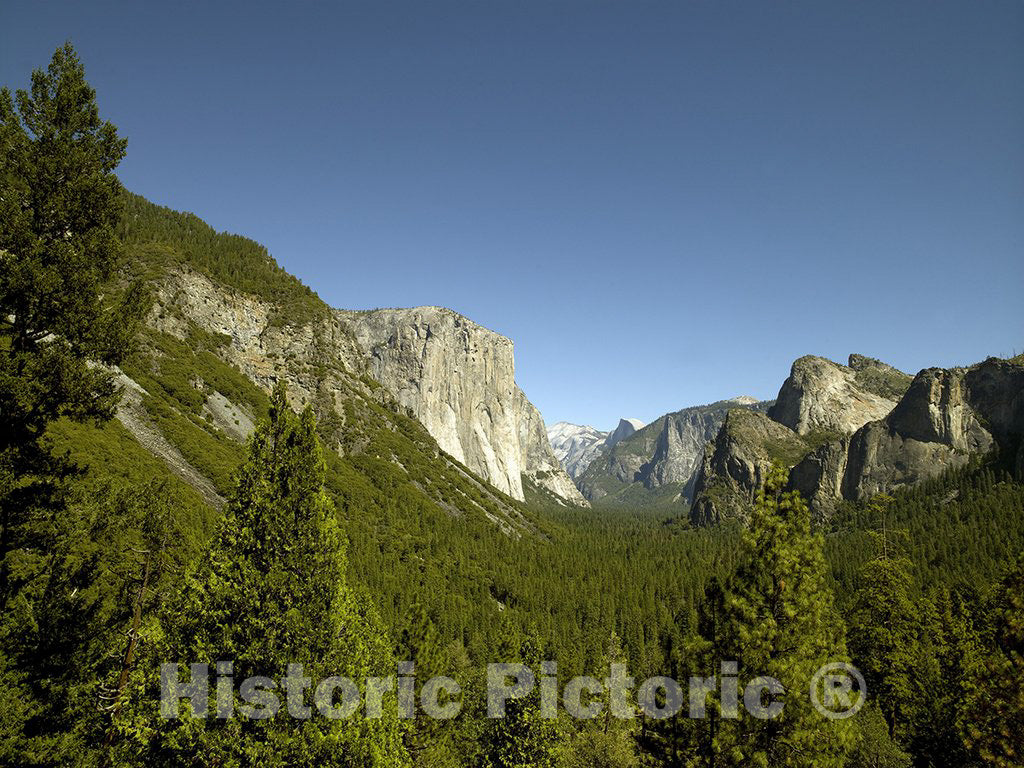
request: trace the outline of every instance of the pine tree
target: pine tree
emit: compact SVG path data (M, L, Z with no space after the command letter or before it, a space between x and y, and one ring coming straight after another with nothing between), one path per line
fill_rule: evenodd
M368 676L394 674L388 637L370 609L347 587L345 550L332 503L323 490L324 463L310 408L297 417L288 406L283 386L273 393L269 422L262 424L253 435L247 460L240 471L237 489L206 552L164 622L166 638L156 655L179 664L181 678L189 679L188 663L209 663L212 676L218 662L229 662L235 682L257 675L280 681L287 676L289 665L302 665L302 675L316 684L331 676L348 677L360 687L362 701ZM276 765L391 766L407 764L394 706L386 707L380 718L365 717L359 711L343 719L328 719L315 706L312 690L300 695L299 705L311 708L308 719L292 716L282 700L276 716L259 720L241 716L238 690L230 697L231 718L194 719L187 716L161 721L154 717L153 704L136 701L134 718L126 711L121 715L122 760L142 759L149 765L178 765L200 760L206 765L271 766ZM131 752L141 741L153 745L134 757Z
M498 652L503 663L521 663L531 670L538 680L531 691L525 698L511 699L506 702L504 716L489 718L485 724L481 738L482 765L486 768L553 768L561 743L557 720L544 717L541 708L540 678L542 658L541 648L535 637L520 638L514 631L508 631Z
M887 497L877 497L872 501L871 516L881 520L880 530L872 535L876 552L875 557L863 566L858 575L859 584L849 616L849 645L854 662L865 677L871 695L878 702L891 738L903 739L915 694L913 679L918 655L918 630L915 621L918 611L910 596L912 585L911 564L904 554L905 532L891 530L885 522L886 509L892 500Z
M827 663L847 661L843 623L834 609L823 551L823 536L811 532L810 511L797 492L784 493L785 472L776 466L759 494L744 539L740 564L724 605L724 642L717 647L723 662L737 661L741 685L755 677L768 676L780 682L785 690L781 715L761 721L748 713L742 703L743 687L736 718L727 717L719 696L719 726L713 742L713 765L814 766L842 766L853 740L849 721L828 719L814 708L809 691L816 671Z
M414 663L415 683L415 702L421 702L424 684L436 677L453 675L456 671L451 655L441 644L435 625L422 604L415 603L409 611L408 626L403 630L399 647L399 654L402 660ZM404 743L414 765L438 767L459 764L459 753L465 751L465 746L462 742L461 719L439 719L432 717L430 713L419 710L404 732ZM448 703L449 697L438 694L437 704L443 707Z
M914 694L907 710L912 722L907 747L919 765L969 766L973 763L965 744L962 725L969 681L978 671L978 640L970 613L948 588L941 588L919 601L916 614L918 633L913 678Z
M31 91L0 90L0 405L0 448L5 486L0 488L0 500L13 491L11 485L27 474L36 474L54 463L40 444L47 426L62 415L77 419L109 418L117 397L110 374L89 364L89 360L117 363L128 349L141 308L141 292L132 290L127 304L113 304L101 294L118 265L121 248L115 232L121 209L121 185L113 172L125 153L126 141L118 137L115 126L99 119L94 90L86 83L84 69L70 43L56 50L47 70L33 71ZM0 533L0 553L8 548L9 520L5 517Z
M875 704L868 704L855 718L856 734L855 745L850 757L850 765L859 768L910 768L912 758L891 739L885 718Z
M633 710L634 718L622 718L623 712L616 713L610 690L606 686L604 692L591 700L600 703L602 712L597 718L576 722L577 729L568 747L566 756L561 763L566 768L628 768L639 765L636 738L638 728L637 713ZM609 675L613 664L626 665L626 659L619 636L613 631L608 638L602 653L596 678L600 680Z
M44 715L61 696L52 679L71 669L67 657L50 653L55 641L44 613L55 614L59 558L83 532L70 524L78 519L67 511L72 497L67 483L77 470L67 458L53 451L46 430L61 416L80 421L110 419L118 397L111 375L91 362L117 363L127 351L145 303L138 285L125 292L111 289L121 247L114 233L119 216L121 187L114 173L126 146L111 123L102 121L82 65L69 43L56 50L47 69L33 72L30 91L0 89L0 616L0 708L6 713L0 735L0 751L20 749L19 761L29 762L52 752L64 729ZM30 741L21 731L35 718ZM76 628L64 622L59 631L71 635Z
M1024 764L1024 743L1021 738L1024 728L1024 657L1024 553L999 583L992 598L992 627L989 647L972 683L964 717L968 745L985 764L1005 768Z

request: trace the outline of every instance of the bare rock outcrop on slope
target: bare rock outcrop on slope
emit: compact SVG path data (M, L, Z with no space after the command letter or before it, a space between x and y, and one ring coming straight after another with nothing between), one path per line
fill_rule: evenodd
M902 486L913 485L953 467L963 466L972 458L999 449L1021 475L1022 436L1024 432L1024 364L993 358L969 368L928 368L919 373L897 406L885 418L866 424L849 438L822 446L793 468L790 485L808 496L819 513L827 513L842 499L859 501L879 492L889 492Z
M727 518L743 518L774 461L789 466L808 450L805 439L784 425L777 423L764 413L738 408L729 411L714 441L705 448L701 467L695 477L693 493L693 502L690 513L691 522L700 525L716 523Z
M832 431L850 434L867 422L883 418L892 410L911 381L911 377L879 361L852 354L847 367L821 357L809 356L801 357L793 363L790 375L781 387L775 405L768 411L771 418L802 435L815 431Z
M773 406L756 420L740 417L727 419L706 454L694 481L690 517L695 524L706 524L743 514L762 482L768 467L775 461L791 471L791 484L803 492L818 513L827 513L834 504L829 500L841 492L846 450L852 435L866 424L887 417L910 385L912 377L878 360L851 354L847 367L818 356L804 356L794 362Z

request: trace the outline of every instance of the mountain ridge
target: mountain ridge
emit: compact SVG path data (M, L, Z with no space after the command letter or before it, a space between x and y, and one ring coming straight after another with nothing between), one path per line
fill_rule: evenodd
M636 505L640 506L674 504L689 498L689 488L706 442L711 439L730 408L767 408L769 404L761 404L752 396L739 396L704 405L693 406L666 414L622 439L597 456L577 480L581 493L593 503Z
M800 491L818 517L828 517L842 501L861 501L873 495L915 485L998 449L1018 477L1024 476L1024 366L1020 361L992 358L969 367L926 368L913 377L877 360L854 354L846 367L815 355L798 358L781 388L776 405L754 420L728 418L706 452L695 482L690 521L701 526L739 515L750 503L773 462L790 472L789 489Z

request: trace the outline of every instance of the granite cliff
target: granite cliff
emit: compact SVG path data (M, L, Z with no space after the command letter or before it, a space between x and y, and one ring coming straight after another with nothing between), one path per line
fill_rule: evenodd
M822 357L804 356L793 363L790 375L781 387L774 406L768 412L770 418L802 435L817 431L851 433L867 422L885 417L894 407L911 380L909 376L882 362L858 355L851 355L848 366L840 365Z
M694 479L690 519L697 524L707 524L742 514L762 483L766 472L774 461L790 469L819 448L850 435L866 423L887 416L910 383L911 377L880 361L859 355L851 355L846 366L818 356L804 356L795 361L772 406L766 412L754 415L730 414L712 443L706 447L701 465ZM828 461L827 452L822 452L822 461Z
M200 333L216 339L216 355L266 392L279 380L288 382L289 396L296 406L313 403L323 424L337 424L338 449L362 451L361 439L350 437L396 408L416 418L442 450L451 457L453 471L467 475L466 482L477 483L465 470L519 501L524 499L523 480L534 483L558 499L586 504L547 446L542 417L513 383L512 342L447 310L399 310L383 314L324 310L292 325L275 318L277 308L270 300L229 289L197 271L182 267L164 273L155 284L156 302L147 322L152 331L185 341ZM204 407L213 425L243 441L257 413L244 413L215 390ZM481 483L477 490L503 513L487 512L507 531L517 528L516 512ZM386 339L373 335L388 327ZM356 316L374 322L354 322Z
M551 450L541 415L516 385L512 341L446 308L421 307L409 309L383 309L368 311L335 311L333 316L364 352L366 365L371 376L385 386L405 408L423 424L442 449L498 489L519 500L524 500L524 481L533 484L569 504L587 505Z
M860 500L907 485L912 485L952 468L962 466L972 458L998 450L1020 475L1024 453L1021 438L1024 433L1024 364L993 358L968 368L934 369L921 370L895 408L883 418L865 424L850 436L823 444L793 468L790 485L807 496L818 513L828 514L840 500Z
M799 358L781 389L776 403L765 416L732 412L706 453L695 481L690 517L698 525L742 514L774 461L790 470L790 487L803 493L817 516L828 516L842 499L855 501L918 482L998 449L1020 473L1024 468L1021 436L1024 432L1024 365L1019 361L990 360L968 368L926 369L913 378L877 360L852 354L848 367L817 357Z

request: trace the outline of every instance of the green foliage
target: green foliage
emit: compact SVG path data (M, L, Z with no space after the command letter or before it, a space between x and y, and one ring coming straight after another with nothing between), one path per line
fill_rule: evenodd
M601 703L601 713L598 717L580 722L560 758L559 763L560 768L629 768L640 765L637 743L638 720L616 717L610 692L607 688L601 696L591 697L590 701ZM596 670L599 679L609 673L612 664L628 664L619 636L613 631L608 638L602 658ZM638 714L633 707L634 717Z
M722 717L712 745L721 765L808 766L843 766L852 741L848 722L825 718L813 708L809 692L814 673L825 663L847 661L843 623L834 607L823 550L823 536L811 533L810 512L798 493L782 493L786 474L776 466L759 496L746 531L741 562L724 604L724 642L717 646L723 660L737 660L741 676L769 676L781 682L786 692L783 713L774 719L757 720L742 707L736 719Z
M917 610L911 598L912 577L909 572L910 562L901 554L897 538L884 530L876 544L878 551L876 557L864 565L859 575L859 583L849 614L850 629L849 643L854 662L864 675L869 689L879 702L890 736L902 735L913 706L915 691L912 681L918 656L917 637ZM888 498L877 498L872 508L875 513L886 514L885 508L892 500Z
M913 487L897 490L887 508L888 529L901 529L906 531L905 554L910 562L910 571L917 588L943 584L968 593L983 591L983 586L999 577L1004 566L1024 550L1024 486L998 465L984 462L949 471ZM833 574L844 593L849 594L856 588L856 576L863 564L875 556L877 547L870 532L882 530L879 512L868 503L843 505L827 524L828 534L826 548Z
M851 754L849 764L858 768L911 768L911 756L900 749L898 745L891 738L885 718L877 708L869 704L858 715L855 721L856 731L856 744Z
M234 495L213 539L165 620L165 636L157 656L185 665L231 660L237 680L258 675L281 681L291 664L303 664L305 676L317 681L338 674L364 683L369 676L391 672L390 644L371 611L346 584L345 550L331 501L323 490L324 465L310 409L297 416L290 411L282 387L273 396L269 422L257 428ZM398 722L392 710L379 720L276 717L264 720L237 718L199 721L188 718L161 721L153 710L153 701L138 701L133 717L119 724L128 756L135 752L138 733L151 733L152 742L143 749L145 763L176 765L197 760L246 766L285 765L393 766L405 763ZM154 675L155 666L142 671Z
M870 392L893 401L899 401L907 391L914 377L883 364L884 365L868 365L860 368L856 371L855 380L862 387Z
M125 145L112 124L99 120L94 93L85 80L84 69L69 43L56 51L48 69L33 72L31 91L18 91L14 100L6 88L0 90L0 364L0 462L18 476L39 463L38 443L48 424L63 415L79 419L108 417L116 399L109 376L101 369L88 367L87 358L118 363L132 334L144 300L139 289L127 292L124 305L101 301L103 286L115 274L121 247L114 233L120 211L120 185L113 171L124 155Z
M1024 757L1021 735L1024 731L1024 687L1020 684L1024 677L1024 553L994 589L991 601L988 647L968 686L968 707L962 718L966 725L967 742L973 751L985 764L1005 768L1022 765Z
M2 622L3 651L24 682L11 693L30 703L31 718L25 722L25 732L14 753L22 765L88 764L107 727L100 707L118 697L104 700L104 695L118 689L119 671L114 665L125 656L125 635L137 606L142 616L195 555L196 520L184 520L178 506L167 503L181 499L161 482L141 482L137 488L120 488L103 481L84 482L70 493L61 516L45 539L50 545L42 567L23 560L32 576L16 595ZM140 576L142 569L149 571L144 586ZM155 538L162 540L157 552L152 544Z
M101 300L104 285L115 273L121 246L113 233L119 214L120 185L113 171L124 154L125 144L112 124L99 120L94 92L70 43L55 52L48 69L33 72L31 91L18 90L14 100L6 88L0 90L0 384L0 505L4 523L0 531L0 559L10 549L12 521L32 503L28 494L48 495L51 481L70 470L42 443L47 426L63 415L78 420L109 418L117 400L110 376L88 360L119 362L144 301L140 290L128 291L122 304Z
M147 300L139 285L112 289L121 250L115 231L120 211L120 185L114 173L126 147L113 125L101 120L82 65L69 43L56 50L47 69L33 71L30 91L0 89L0 617L0 756L11 764L68 763L74 758L76 739L95 704L83 692L96 663L92 654L113 620L108 579L120 545L136 531L137 517L119 513L118 494L110 488L78 482L81 473L69 458L54 449L49 431L62 418L77 422L108 420L118 399L111 375L95 363L117 363L128 350ZM125 523L125 531L106 531L107 520Z
M157 275L169 268L187 266L222 284L241 292L257 296L275 305L277 310L270 320L274 325L301 325L327 316L327 308L313 291L283 269L272 259L265 247L245 237L217 232L194 214L177 212L154 204L137 195L126 192L121 196L125 212L118 232L143 275Z
M487 768L554 768L562 739L556 719L545 717L541 709L541 688L539 680L526 697L506 700L504 717L488 718L481 739L483 765ZM521 638L514 633L507 633L496 656L503 663L522 663L537 675L545 655L534 637Z
M911 726L900 745L912 755L917 764L933 765L968 766L973 764L965 738L964 721L971 711L970 692L973 679L977 676L980 665L981 640L976 630L974 610L962 595L952 592L946 587L932 588L919 602L916 614L918 635L916 639L917 656L913 670L914 696L909 710Z

